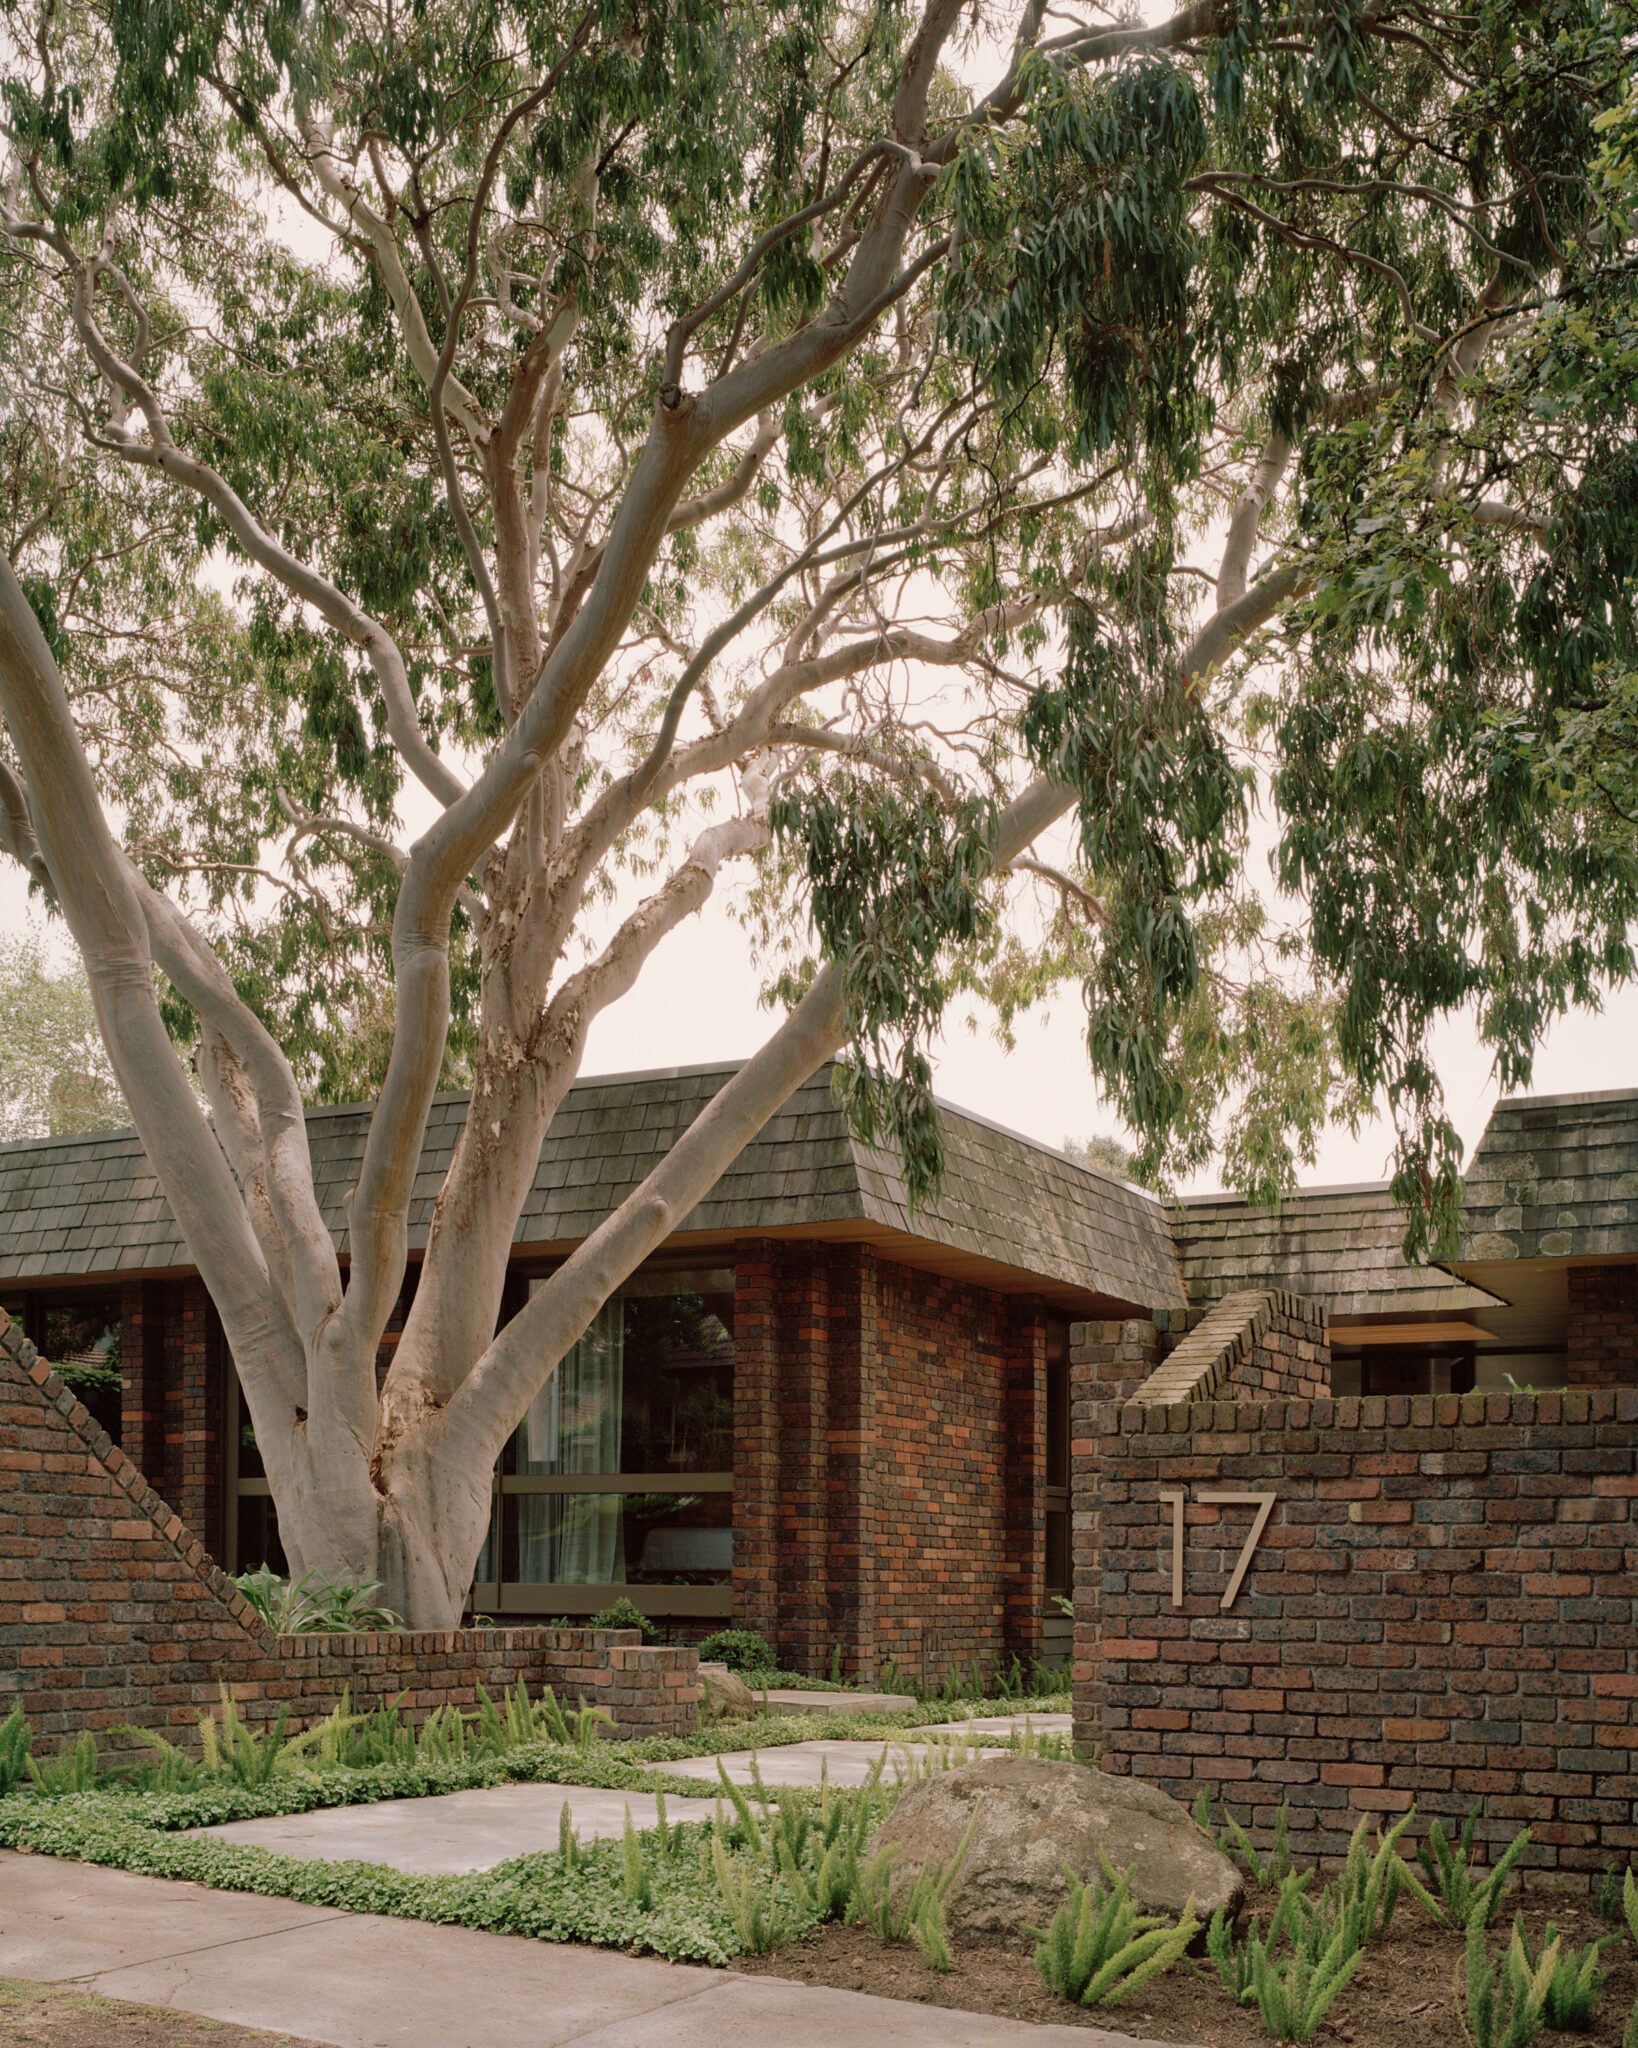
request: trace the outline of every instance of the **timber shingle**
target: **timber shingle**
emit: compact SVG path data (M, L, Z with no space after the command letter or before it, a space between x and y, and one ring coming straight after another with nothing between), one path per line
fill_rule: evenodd
M1490 1305L1496 1298L1435 1267L1411 1267L1402 1256L1405 1219L1384 1184L1308 1191L1287 1197L1277 1209L1254 1208L1238 1197L1219 1195L1186 1198L1172 1210L1173 1232L1191 1302L1205 1305L1232 1293L1267 1287L1324 1300L1334 1320L1349 1321L1368 1317L1445 1315Z
M1550 1257L1624 1257L1638 1254L1638 1090L1504 1099L1497 1103L1469 1168L1464 1216L1464 1263Z

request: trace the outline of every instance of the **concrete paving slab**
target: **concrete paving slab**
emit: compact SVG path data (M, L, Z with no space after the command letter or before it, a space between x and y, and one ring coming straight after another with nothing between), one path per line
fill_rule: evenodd
M837 1788L862 1785L886 1750L884 1776L890 1783L909 1775L928 1747L909 1735L887 1740L825 1740L724 1754L719 1760L732 1782L747 1786L753 1781L753 1765L765 1786L819 1786L824 1778ZM719 1784L718 1757L703 1757L655 1767L670 1774ZM1001 1751L980 1751L979 1756L1001 1755Z
M780 2048L1178 2048L1178 2044L1136 2039L1099 2028L1027 2022L769 1978L724 1975L710 1991L666 2009L657 2026L652 2019L628 2020L575 2039L575 2048L661 2048L721 2048L722 2042L764 2042Z
M0 1973L42 1981L76 1981L99 1993L347 2048L720 2048L723 2040L760 2039L784 2048L1173 2048L1100 2029L1032 2024L612 1952L322 1909L0 1851Z
M572 1828L582 1841L621 1836L628 1808L639 1831L657 1825L657 1804L653 1795L544 1784L511 1784L424 1798L396 1800L225 1824L192 1832L209 1839L249 1844L282 1853L321 1860L361 1860L420 1874L456 1874L487 1869L518 1856L558 1847L561 1808L569 1806ZM667 1799L669 1821L709 1820L715 1811L714 1800Z
M1032 1733L1072 1733L1073 1719L1071 1714L1044 1713L1031 1715L997 1715L950 1721L916 1728L911 1737L928 1734L1012 1735L1022 1737L1027 1722Z
M775 1711L792 1714L824 1712L906 1714L920 1710L921 1702L914 1697L898 1694L843 1692L782 1688L767 1690L767 1701ZM760 1702L763 1692L752 1685Z
M63 1860L0 1851L0 1973L40 1982L70 1981L98 1971L138 1965L199 1947L237 1944L348 1917L340 1912L281 1899L209 1890Z
M722 1972L565 1944L561 1945L367 1915L341 1915L334 1924L96 1975L88 1984L95 1992L350 2048L562 2048L621 2026L638 2028L634 2038L657 2047L673 2039L673 2012L720 1984Z

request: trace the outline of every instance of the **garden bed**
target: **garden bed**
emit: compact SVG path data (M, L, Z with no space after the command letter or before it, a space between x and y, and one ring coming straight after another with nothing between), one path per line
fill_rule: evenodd
M1049 1992L1035 1971L1033 1941L1022 1937L970 1937L952 1942L953 1968L944 1974L931 1968L909 1942L885 1943L863 1927L830 1923L766 1955L736 1957L735 1970L1025 2021L1099 2028L1210 2048L1273 2048L1255 2007L1236 2008L1207 1960L1193 1959L1156 1978L1124 2005L1081 2008ZM1374 1944L1316 2032L1315 2042L1377 2048L1457 2048L1463 2039L1453 1980L1463 1958L1463 1937L1438 1927L1411 1900L1401 1902L1385 1939ZM1638 1950L1624 1937L1606 1949L1607 1975L1593 2025L1588 2031L1539 2033L1537 2048L1622 2048L1623 2029L1638 1997ZM1493 1956L1518 1909L1532 1949L1538 1949L1548 1921L1555 1922L1567 1946L1577 1947L1617 1931L1587 1900L1526 1891L1522 1899L1510 1895L1490 1933ZM1246 1909L1267 1926L1277 1894L1251 1889Z
M283 2033L268 2033L178 2011L100 1997L79 1988L31 1983L0 1977L0 2043L6 2048L317 2048L317 2044Z

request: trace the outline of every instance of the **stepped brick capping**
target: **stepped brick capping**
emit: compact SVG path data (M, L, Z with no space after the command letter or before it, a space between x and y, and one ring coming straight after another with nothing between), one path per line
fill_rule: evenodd
M1531 1826L1527 1865L1575 1887L1638 1852L1638 1389L1153 1406L1097 1400L1086 1380L1072 1390L1077 1524L1076 1735L1110 1769L1146 1776L1187 1801L1205 1784L1223 1795L1261 1846L1271 1845L1276 1806L1289 1796L1293 1831L1305 1854L1336 1856L1363 1812L1459 1816L1481 1798L1480 1837L1493 1847ZM1214 1490L1273 1491L1277 1502L1233 1607L1220 1602L1251 1525L1251 1508L1206 1506L1197 1494ZM1185 1495L1184 1605L1172 1604L1171 1509L1160 1488Z
M493 1696L523 1680L535 1691L547 1683L571 1707L581 1700L608 1709L620 1737L690 1733L700 1700L697 1652L688 1647L647 1648L636 1631L544 1628L276 1636L8 1318L0 1317L0 1717L19 1699L44 1741L128 1724L187 1733L201 1707L215 1707L224 1684L251 1722L270 1722L283 1707L298 1725L325 1714L345 1692L361 1710L404 1696L405 1709L476 1705L480 1684Z
M1138 1389L1134 1398L1149 1407L1210 1400L1219 1390L1231 1387L1236 1395L1323 1400L1330 1392L1327 1310L1322 1304L1279 1290L1247 1290L1230 1293L1218 1300Z

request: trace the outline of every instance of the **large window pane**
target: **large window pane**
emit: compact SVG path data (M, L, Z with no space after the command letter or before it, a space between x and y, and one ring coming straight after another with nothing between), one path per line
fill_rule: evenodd
M731 1578L731 1495L724 1493L507 1493L502 1497L501 1542L503 1582L524 1584L701 1585L725 1583Z
M535 1400L502 1455L497 1519L478 1566L478 1583L490 1586L725 1586L731 1581L733 1422L733 1277L731 1271L639 1274L601 1313Z

